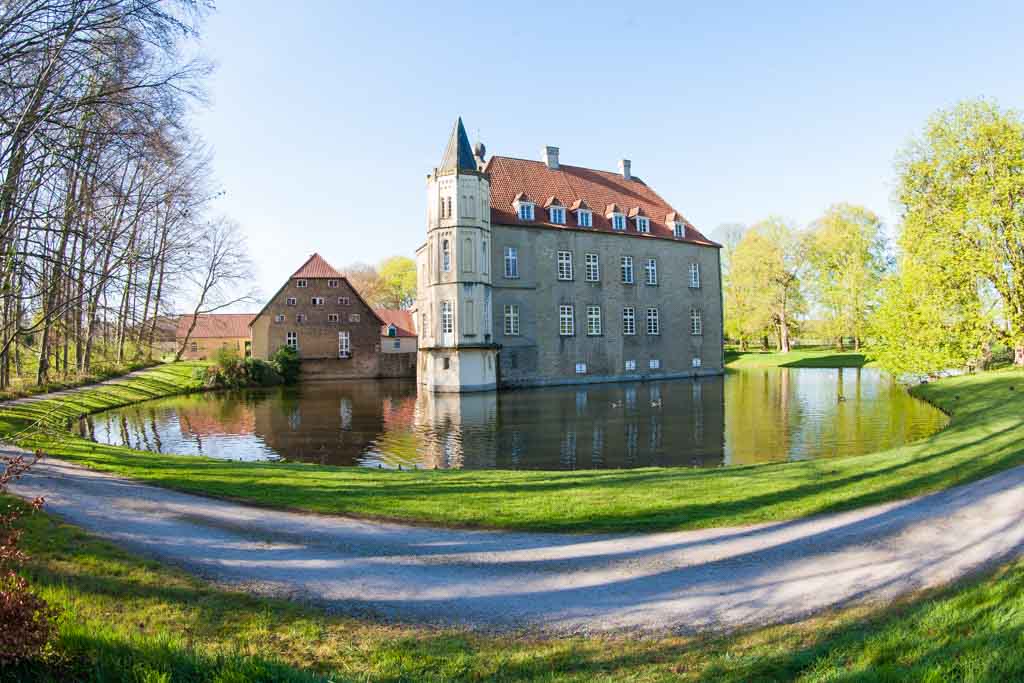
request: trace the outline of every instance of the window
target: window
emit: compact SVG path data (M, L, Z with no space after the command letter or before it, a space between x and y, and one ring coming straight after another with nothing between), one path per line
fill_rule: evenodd
M190 347L190 351L194 353L198 352L198 343L196 342L191 342Z
M658 308L647 308L646 329L648 335L660 335L660 322Z
M575 333L575 328L574 309L573 305L560 305L559 310L559 332L560 336L573 336Z
M592 212L588 210L579 210L577 213L577 222L580 227L592 227Z
M625 307L623 310L623 334L629 336L636 335L636 328L635 311L634 307Z
M350 358L351 353L350 340L350 335L349 331L338 331L338 354L339 358Z
M504 305L504 334L508 336L518 336L520 333L520 326L519 324L520 314L518 305Z
M549 219L552 224L565 224L565 208L553 206L549 208Z
M700 271L698 263L691 263L689 266L689 288L700 288Z
M573 279L573 275L572 252L566 251L557 251L557 268L558 280L569 281Z
M328 288L338 288L339 284L339 280L335 279L329 279L328 282Z
M658 284L657 275L657 264L655 259L650 258L645 261L646 285L654 286Z
M309 285L306 279L297 279L296 284L297 288L305 288Z
M625 231L625 216L620 213L613 213L611 219L612 229L618 231Z
M589 253L585 255L585 277L587 282L598 282L600 278L599 256L596 254Z
M702 363L701 359L699 358L693 358L692 361L692 367L695 368L700 368Z
M586 363L576 363L575 370L576 374L586 374L587 370L587 366Z
M636 371L636 360L625 360L625 371Z
M277 314L274 318L274 322L276 323L280 323L284 322L285 318L286 317L282 314Z
M295 306L297 305L297 301L296 297L288 297L286 302L288 306Z
M680 239L684 237L684 227L683 223L676 221L678 222L674 222L673 227L674 236Z
M701 310L694 308L690 309L691 333L693 335L702 335L702 321Z
M454 330L454 326L452 304L450 301L441 301L441 328L442 334L452 334Z
M599 306L595 305L587 306L587 336L598 336L602 334L602 325L601 310Z
M350 298L346 296L343 296L338 298L338 304L341 305L346 306L350 305Z
M289 331L286 335L286 345L290 348L294 350L298 350L298 339L297 332L293 331Z
M311 297L311 305L316 306L324 306L324 297Z
M449 272L451 265L451 253L449 241L446 239L442 241L442 271Z
M621 260L621 270L622 282L626 284L634 284L633 258L630 256L623 256Z
M505 247L504 252L504 277L510 279L515 279L519 278L518 261L518 251L516 247Z
M520 220L526 221L530 221L534 220L534 205L531 203L520 203L519 206L518 213Z
M481 273L485 275L489 273L489 267L490 259L488 247L488 243L486 240L482 240L481 245Z
M658 359L650 359L649 362L649 369L660 369L660 360Z
M305 314L300 313L296 315L296 322L301 324L305 322L306 318Z
M396 349L401 349L401 340L397 339L393 342L392 348Z
M650 233L649 221L648 217L638 216L636 218L636 227L638 232L643 233Z
M339 315L336 313L331 313L327 315L328 322L339 322Z
M361 317L359 313L351 313L348 318L349 322L354 323L358 323L361 321Z
M389 324L387 328L387 336L392 337L397 337L397 327L393 324Z

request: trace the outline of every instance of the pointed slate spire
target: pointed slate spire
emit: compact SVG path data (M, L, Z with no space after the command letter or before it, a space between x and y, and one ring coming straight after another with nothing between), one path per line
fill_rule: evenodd
M477 171L477 164L465 129L460 116L454 126L443 158L438 171L461 170Z

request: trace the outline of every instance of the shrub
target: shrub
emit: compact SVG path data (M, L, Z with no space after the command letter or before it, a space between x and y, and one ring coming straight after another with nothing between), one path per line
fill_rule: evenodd
M271 358L271 362L286 384L292 384L298 381L301 361L296 350L287 346L280 346Z
M0 515L0 626L0 666L33 657L41 652L51 637L56 614L54 610L41 598L32 592L27 581L15 572L27 559L18 546L21 533L14 523L24 514L24 506L11 504ZM22 455L4 459L5 470L0 475L0 493L5 493L8 483L19 478L42 456L38 451L33 460L28 462ZM43 505L43 498L37 498L29 504L28 509L33 512Z

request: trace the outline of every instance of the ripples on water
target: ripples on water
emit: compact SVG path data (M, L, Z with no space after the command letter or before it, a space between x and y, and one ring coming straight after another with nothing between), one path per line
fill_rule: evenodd
M862 454L915 440L942 428L946 419L940 411L910 396L887 375L875 369L772 369L738 371L719 378L547 388L459 396L421 393L411 381L310 383L296 387L199 394L156 400L82 419L79 432L97 441L164 453L197 454L236 460L290 459L342 466L541 469L625 468L649 466L715 466Z

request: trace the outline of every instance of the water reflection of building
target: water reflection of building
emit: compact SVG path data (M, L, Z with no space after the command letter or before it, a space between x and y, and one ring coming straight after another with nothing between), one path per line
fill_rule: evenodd
M493 468L498 447L498 393L446 394L420 391L417 397L415 415L415 431L418 437L422 466L429 468Z

